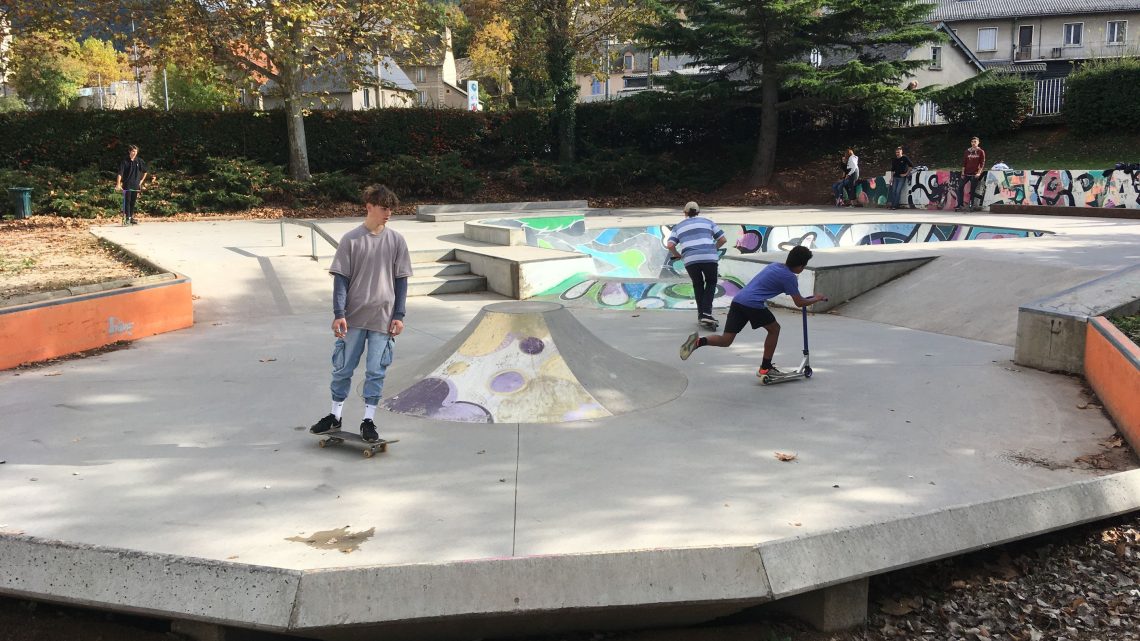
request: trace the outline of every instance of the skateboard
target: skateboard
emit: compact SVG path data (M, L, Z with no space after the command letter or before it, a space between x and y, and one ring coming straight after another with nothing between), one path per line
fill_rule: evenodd
M399 442L399 439L387 440L382 439L376 442L371 442L365 441L358 433L346 430L325 432L313 435L322 438L318 443L319 447L324 448L334 445L338 445L347 441L352 441L363 447L363 454L366 458L370 458L376 453L386 453L388 444Z

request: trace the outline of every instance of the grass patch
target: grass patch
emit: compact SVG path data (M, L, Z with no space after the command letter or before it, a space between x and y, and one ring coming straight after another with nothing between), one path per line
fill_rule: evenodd
M1118 317L1109 319L1115 326L1136 344L1140 346L1140 314L1130 316Z

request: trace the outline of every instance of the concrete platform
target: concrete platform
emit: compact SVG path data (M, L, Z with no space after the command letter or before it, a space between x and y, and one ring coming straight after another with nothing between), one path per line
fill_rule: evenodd
M1011 345L910 328L938 311L911 309L891 324L828 313L810 317L813 379L761 388L753 373L760 360L761 336L746 332L731 349L702 348L684 363L675 354L694 324L689 312L574 308L577 322L614 348L689 380L682 396L622 416L560 423L458 423L387 413L378 416L382 437L401 441L371 460L347 448L320 449L305 428L328 411L331 286L325 269L332 254L310 260L308 239L291 237L282 248L274 222L158 223L98 232L157 263L190 276L198 299L196 327L99 356L0 374L0 476L0 592L320 638L463 638L600 625L669 624L705 620L755 604L830 589L858 596L857 582L874 574L1140 508L1140 470L1107 473L1073 462L1080 456L1100 453L1115 429L1099 411L1084 409L1080 380L1014 366ZM1068 217L1025 225L1058 232L1051 238L983 241L953 249L1001 262L1111 274L1140 256L1140 225ZM385 391L390 396L412 382L426 358L458 334L495 294L413 297ZM462 223L395 222L414 248L454 247ZM1023 302L994 271L986 280L945 290L945 307L967 306L974 291L988 291L1014 310ZM859 213L822 210L722 211L749 220L850 220ZM799 362L799 332L786 331L776 363ZM347 426L360 421L359 379L345 412ZM359 222L347 220L326 227L336 237ZM915 248L869 248L906 258ZM796 314L776 311L788 328L798 327ZM925 266L874 290L886 292ZM627 212L640 223L659 212Z

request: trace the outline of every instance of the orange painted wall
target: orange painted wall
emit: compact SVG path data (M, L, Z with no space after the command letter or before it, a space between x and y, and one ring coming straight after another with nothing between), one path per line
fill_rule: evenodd
M1084 365L1085 375L1093 389L1117 425L1118 429L1136 452L1140 452L1140 348L1104 317L1090 318L1087 330ZM1110 340L1108 336L1114 337L1115 341Z
M0 310L0 369L7 369L23 363L39 361L99 347L123 340L133 340L192 326L193 320L191 285L188 279L182 278L169 282L84 295Z

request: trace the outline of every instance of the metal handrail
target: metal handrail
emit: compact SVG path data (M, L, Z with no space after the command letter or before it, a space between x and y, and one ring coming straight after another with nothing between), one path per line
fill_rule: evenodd
M335 250L340 244L326 232L319 227L316 222L292 218L280 218L280 230L281 246L285 247L285 227L286 223L299 225L310 229L311 249L311 257L314 261L318 260L317 255L317 247L316 236L319 235L329 243Z

